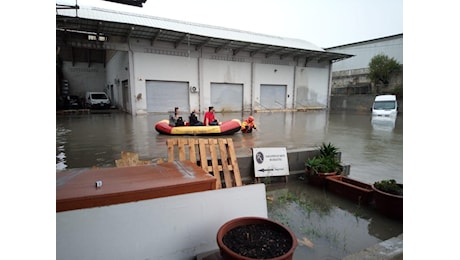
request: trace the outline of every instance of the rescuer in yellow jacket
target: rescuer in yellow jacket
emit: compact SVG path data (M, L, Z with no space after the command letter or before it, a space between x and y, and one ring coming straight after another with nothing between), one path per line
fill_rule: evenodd
M254 121L254 117L253 116L249 116L248 118L243 121L241 127L241 131L244 133L251 133L253 129L256 129L257 131L257 127Z

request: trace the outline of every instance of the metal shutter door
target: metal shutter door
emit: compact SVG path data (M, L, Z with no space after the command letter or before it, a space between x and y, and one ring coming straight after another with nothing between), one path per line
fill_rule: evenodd
M164 112L173 111L175 106L179 107L180 112L189 112L189 84L186 82L153 81L152 81L147 81L146 84L147 106L147 112Z
M287 86L285 85L275 85L261 84L261 88L260 90L261 96L260 101L261 99L261 106L266 109L285 109L286 107L286 92Z

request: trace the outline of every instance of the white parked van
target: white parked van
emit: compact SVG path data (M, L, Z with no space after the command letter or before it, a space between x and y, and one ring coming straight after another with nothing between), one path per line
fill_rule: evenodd
M395 95L378 95L380 96L376 96L371 111L372 109L372 116L391 117L396 117L398 109L397 101Z
M86 107L89 108L110 108L111 104L110 100L106 93L104 92L86 92L85 99Z

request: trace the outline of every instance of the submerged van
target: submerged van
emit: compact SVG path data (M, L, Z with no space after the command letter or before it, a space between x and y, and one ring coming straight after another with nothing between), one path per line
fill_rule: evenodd
M111 105L110 100L108 96L105 92L86 92L85 101L87 109L88 108L110 108Z
M371 111L372 109L372 116L392 117L396 117L398 109L396 97L395 95L378 95L380 96L376 96Z

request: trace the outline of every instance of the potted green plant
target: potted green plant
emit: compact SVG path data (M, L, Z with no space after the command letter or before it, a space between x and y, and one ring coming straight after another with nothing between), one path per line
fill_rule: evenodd
M325 176L337 175L340 171L340 161L338 158L338 153L339 149L331 143L323 143L319 148L319 153L318 155L308 159L305 162L306 172L309 183L316 185L325 185Z
M322 143L322 144L319 148L320 155L323 157L333 158L337 158L339 149L329 142L328 144Z
M402 219L403 215L403 185L397 182L393 179L389 179L387 180L383 180L376 182L371 186L374 192L374 201L376 209L382 214L394 218Z

